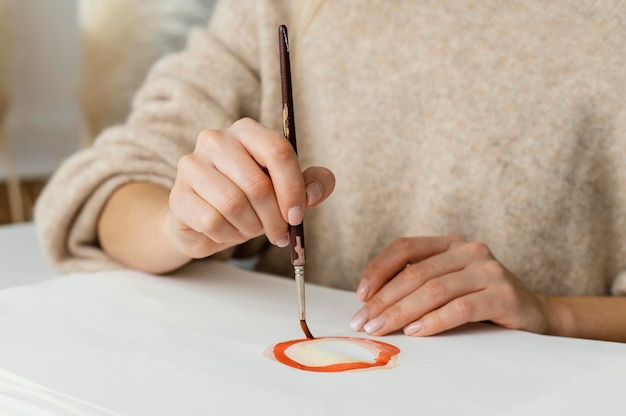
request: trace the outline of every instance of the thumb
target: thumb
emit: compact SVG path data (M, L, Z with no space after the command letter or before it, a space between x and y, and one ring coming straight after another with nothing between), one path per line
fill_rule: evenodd
M310 208L318 205L330 196L334 189L335 185L335 178L333 173L329 169L322 167L310 167L303 172L304 179L307 198L306 207Z

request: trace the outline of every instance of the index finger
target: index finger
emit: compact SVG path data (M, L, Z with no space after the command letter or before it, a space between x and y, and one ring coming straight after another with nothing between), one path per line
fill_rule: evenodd
M234 123L230 129L244 147L261 167L266 168L272 182L280 210L283 219L293 226L302 223L306 198L304 177L296 154L288 140L278 132L274 131L251 119L245 118Z
M453 243L463 240L459 235L450 234L448 235L429 237L407 237L396 239L371 261L365 270L357 291L357 295L361 301L368 301L389 281L404 270L408 265L419 262L448 250Z

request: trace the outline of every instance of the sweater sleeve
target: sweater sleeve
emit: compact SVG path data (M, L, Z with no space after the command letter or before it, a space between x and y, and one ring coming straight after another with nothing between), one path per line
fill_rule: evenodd
M170 188L174 182L178 158L192 151L198 134L206 128L220 129L228 126L237 119L245 116L257 118L260 104L260 81L258 64L255 59L259 56L253 2L249 0L228 0L217 6L209 27L195 29L190 33L185 51L165 57L155 64L134 100L132 112L125 124L107 129L99 136L91 147L81 150L67 159L54 174L38 200L35 211L39 239L46 258L63 271L90 271L123 266L108 258L99 246L97 235L97 221L104 204L115 189L131 181L147 181ZM223 29L237 27L237 36L231 40ZM237 14L232 10L246 10Z

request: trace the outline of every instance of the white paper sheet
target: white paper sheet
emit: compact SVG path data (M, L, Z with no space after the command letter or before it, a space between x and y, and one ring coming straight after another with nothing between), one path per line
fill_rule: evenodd
M82 416L86 415L93 416L120 416L115 413L91 404L38 385L4 369L0 368L0 416Z
M480 324L470 325L440 336L419 339L397 334L382 339L402 349L395 369L350 373L312 373L289 368L262 355L270 344L301 337L294 281L245 271L212 261L196 263L168 278L127 271L72 275L36 285L6 289L0 293L0 367L62 395L125 415L276 414L340 414L344 413L450 415L556 414L555 409L569 408L571 416L595 403L603 403L605 410L624 411L612 396L615 385L623 385L626 365L626 345L622 344L542 336ZM309 285L307 289L307 321L313 333L319 336L355 336L346 325L359 306L352 293Z

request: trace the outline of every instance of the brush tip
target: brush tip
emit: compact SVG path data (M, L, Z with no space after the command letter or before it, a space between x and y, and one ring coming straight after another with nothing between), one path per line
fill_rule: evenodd
M300 320L300 325L307 339L314 339L314 337L310 331L305 320Z

